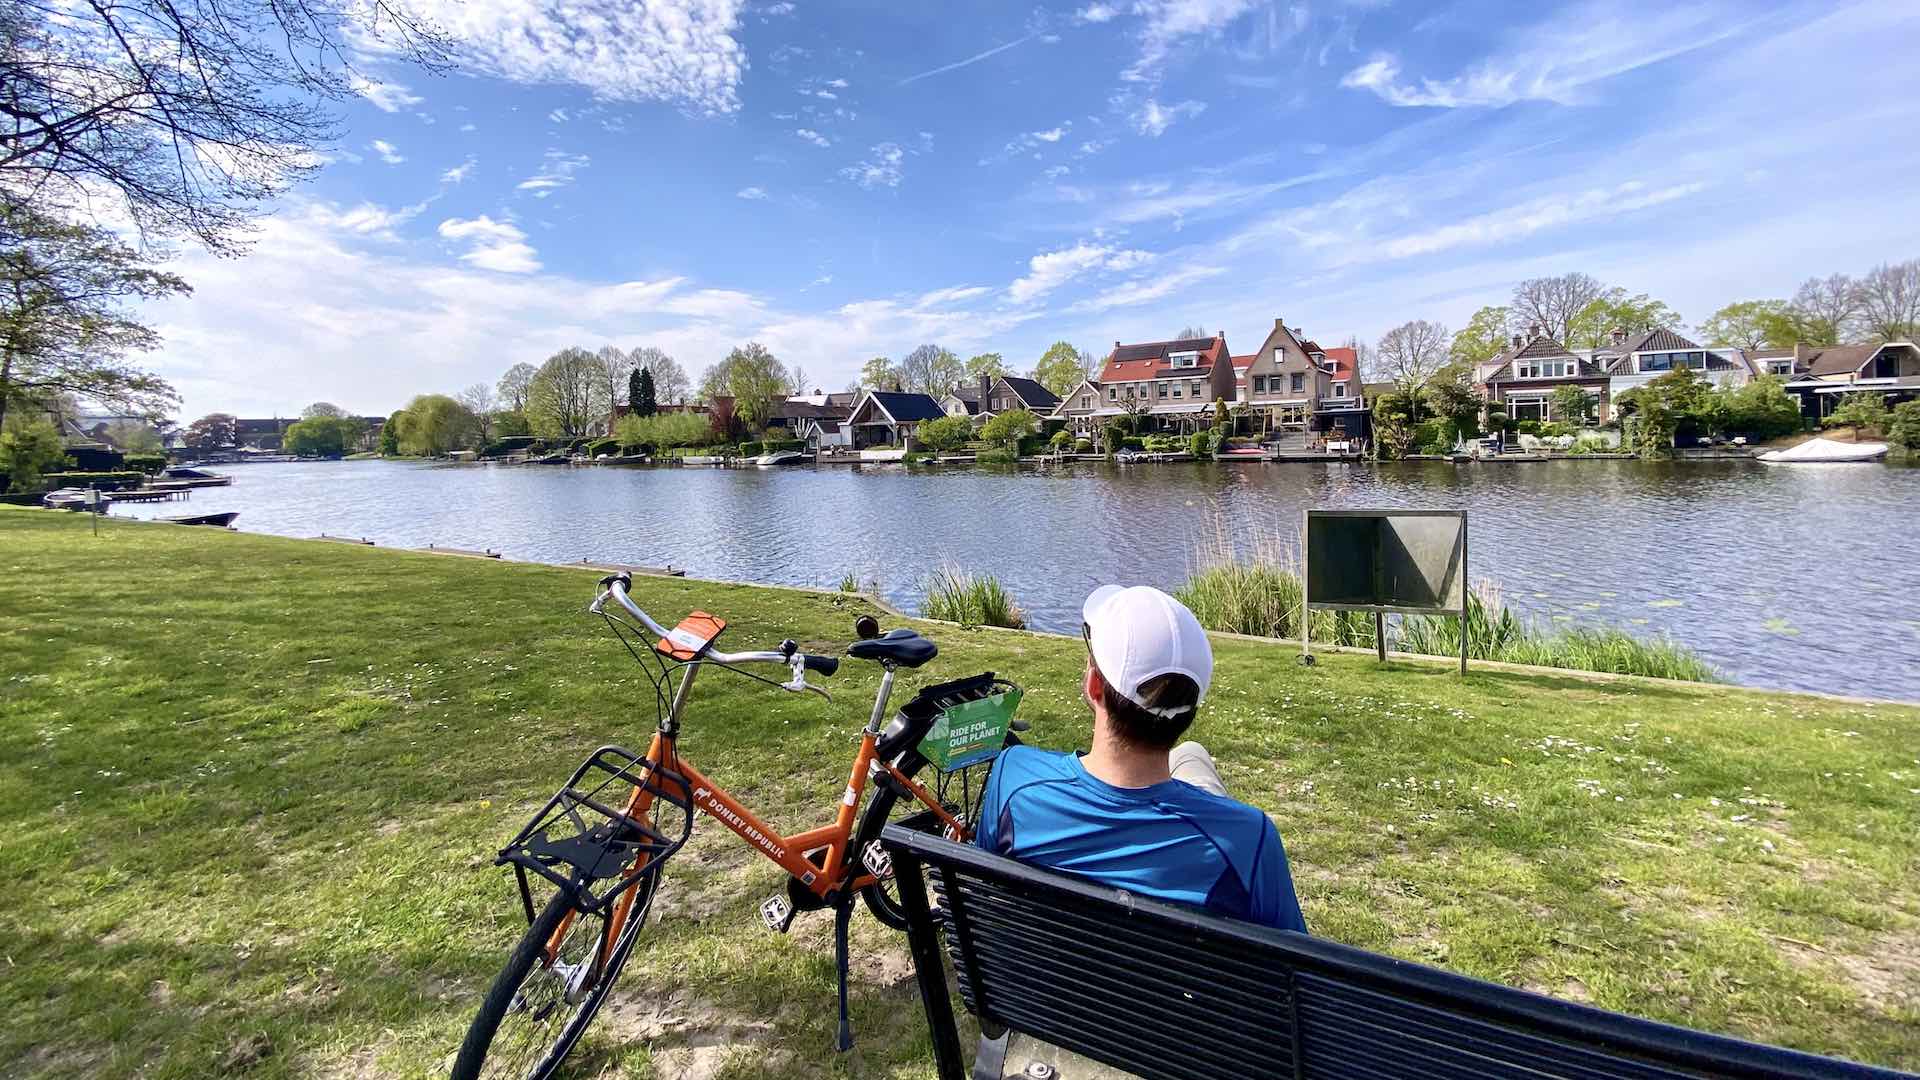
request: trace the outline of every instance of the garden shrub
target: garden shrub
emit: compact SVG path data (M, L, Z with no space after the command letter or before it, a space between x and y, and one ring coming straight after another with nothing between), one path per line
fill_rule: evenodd
M161 472L167 467L167 460L164 454L152 453L135 453L126 455L124 463L128 469L135 470L148 475L153 475Z
M1094 448L1093 440L1082 437L1075 442L1073 448L1076 453L1091 453Z
M1522 434L1538 436L1542 433L1542 425L1537 421L1529 419L1521 421L1516 426L1517 433Z

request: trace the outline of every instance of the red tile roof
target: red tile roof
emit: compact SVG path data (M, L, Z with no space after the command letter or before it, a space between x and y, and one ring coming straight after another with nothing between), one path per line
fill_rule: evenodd
M1229 357L1224 334L1208 339L1189 339L1116 346L1106 362L1099 377L1100 382L1139 380L1168 376L1206 375L1221 359ZM1174 369L1168 357L1177 352L1195 352L1199 353L1195 367Z
M1325 349L1324 353L1334 366L1333 379L1338 380L1352 380L1356 378L1357 364L1357 352L1356 348L1343 346Z

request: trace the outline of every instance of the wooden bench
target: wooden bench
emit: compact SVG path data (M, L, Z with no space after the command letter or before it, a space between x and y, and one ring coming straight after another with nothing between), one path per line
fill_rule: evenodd
M949 991L946 960L950 958L964 1005L989 1033L1006 1028L1139 1077L1190 1080L1266 1077L1320 1078L1560 1078L1590 1080L1720 1077L1914 1079L1912 1075L1676 1027L1562 1001L1315 938L1229 920L1024 864L894 824L883 833L909 920L909 940L941 1080L962 1080L968 1075ZM982 1052L975 1077L1001 1076L1001 1062ZM937 911L928 905L927 880L940 898Z

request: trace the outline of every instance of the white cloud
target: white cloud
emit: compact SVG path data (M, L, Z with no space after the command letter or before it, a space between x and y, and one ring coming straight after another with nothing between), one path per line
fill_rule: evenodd
M815 145L824 148L831 145L830 139L811 128L801 128L795 130L794 134L798 137Z
M1031 132L1032 137L1041 141L1049 143L1058 143L1066 134L1070 124L1043 131Z
M837 95L829 90L821 89L813 92L813 96L823 99L830 100L837 100Z
M756 186L750 186L737 191L736 197L747 200L763 200L768 197L767 193L763 188Z
M918 309L946 306L987 295L994 291L988 286L958 286L931 291L923 294L916 299L913 306Z
M547 117L549 121L557 124L567 122L569 115L567 111L563 108L555 108L549 112Z
M1612 6L1590 4L1519 32L1512 47L1450 78L1403 79L1400 59L1392 53L1377 53L1341 78L1342 87L1369 91L1390 104L1403 107L1496 108L1531 99L1569 105L1584 103L1591 84L1712 45L1744 29L1736 13L1707 6L1672 5L1655 12L1623 12Z
M1042 174L1043 178L1050 181L1058 179L1072 172L1071 167L1063 165L1058 165L1047 168Z
M533 176L519 183L516 189L532 192L536 198L546 198L556 190L572 183L576 172L590 164L590 156L582 154L571 154L555 149L548 149L544 155L542 168Z
M478 129L474 123L468 122L461 125L458 131L465 132L472 132Z
M319 205L306 208L302 216L304 220L320 228L334 230L388 242L399 241L396 227L412 219L426 208L426 202L393 210L371 202L364 202L344 211L329 205Z
M775 17L788 15L796 11L796 5L788 0L780 0L778 2L767 4L760 8L760 12L765 15Z
M381 139L375 139L368 145L384 162L390 165L396 165L402 163L406 160L392 143Z
M1024 37L996 46L964 59L917 73L899 81L896 85L904 86L925 78L963 68L982 61L1032 40L1039 35L1029 34Z
M1694 195L1708 186L1702 182L1685 183L1651 190L1643 182L1633 181L1610 188L1596 188L1570 194L1546 196L1439 227L1406 235L1380 244L1367 245L1365 249L1387 258L1404 258L1432 254L1464 246L1485 246L1524 238L1545 229L1615 217Z
M467 244L469 249L461 256L462 260L480 268L504 273L523 274L532 273L542 269L535 250L525 242L525 232L508 222L496 222L485 214L472 219L451 218L441 222L437 231L442 238Z
M1035 255L1030 258L1028 274L1012 282L1007 289L1007 298L1016 304L1024 304L1042 297L1082 275L1102 270L1115 271L1135 268L1153 259L1152 253L1134 249L1117 249L1111 245L1082 241L1071 247Z
M849 82L844 78L835 78L826 82L825 85L835 89L845 89L849 86Z
M1192 38L1214 36L1259 5L1253 0L1137 0L1132 10L1146 18L1141 33L1141 52L1139 58L1121 75L1124 80L1158 85L1162 70L1176 50Z
M1163 298L1199 282L1225 273L1225 268L1206 266L1189 266L1169 272L1128 282L1071 305L1067 310L1071 312L1098 312L1115 308L1135 306Z
M621 0L583 5L565 0L490 0L481 4L454 0L416 0L408 10L445 29L457 41L457 59L464 72L497 76L526 84L578 84L603 100L670 102L704 113L731 113L739 108L738 89L748 61L737 35L742 7L740 0L682 0L672 3ZM367 51L392 53L392 42L360 40L355 43Z
M375 80L356 73L350 76L350 90L385 112L392 113L423 103L424 98L411 92L407 86Z
M1196 116L1206 109L1205 103L1191 100L1163 106L1157 99L1149 98L1131 117L1135 129L1142 134L1154 137L1160 136L1174 123L1181 118Z
M868 158L856 164L842 169L840 174L868 189L876 186L897 187L903 179L903 164L906 151L898 143L884 142L872 147Z
M1081 9L1074 14L1076 20L1087 23L1105 23L1117 17L1120 13L1118 9L1106 3L1096 2Z
M470 155L462 164L445 170L440 177L441 182L456 184L464 182L470 175L476 164L476 159Z

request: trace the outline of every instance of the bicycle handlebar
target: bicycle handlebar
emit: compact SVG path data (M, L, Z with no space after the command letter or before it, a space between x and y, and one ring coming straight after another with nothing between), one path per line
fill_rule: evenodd
M732 653L710 649L701 655L700 662L709 661L723 664L774 663L788 667L793 675L791 681L781 685L785 689L796 692L812 689L823 693L805 682L805 672L811 670L830 677L837 670L839 659L835 657L810 655L796 651L790 652L763 650ZM622 572L601 579L602 591L589 607L591 614L602 614L605 602L611 597L650 632L659 638L668 638L671 634L630 598L631 574Z

